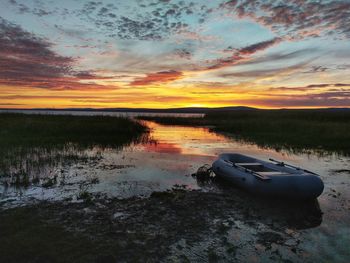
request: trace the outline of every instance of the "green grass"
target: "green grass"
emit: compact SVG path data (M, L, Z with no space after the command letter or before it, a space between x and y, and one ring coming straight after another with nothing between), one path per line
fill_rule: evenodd
M45 166L54 166L58 163L70 161L76 161L91 158L86 155L85 151L94 148L108 148L119 149L134 142L140 141L147 132L148 128L140 123L127 118L104 116L78 116L32 115L4 113L0 115L0 177L12 177L10 184L21 185L26 185L30 184L32 174L36 174L40 173L40 169Z
M2 148L15 147L57 147L65 145L69 143L75 144L83 147L87 147L96 145L108 147L116 147L137 139L139 135L146 131L146 127L127 118L104 116L69 116L37 115L14 114L5 113L0 115L0 145Z
M349 155L350 151L350 111L338 110L340 111L320 110L249 110L245 111L215 112L206 114L204 118L186 118L164 117L142 117L142 119L155 121L162 124L173 125L210 126L213 131L228 133L236 139L258 144L259 146L277 149L287 149L291 151L303 151L334 152Z

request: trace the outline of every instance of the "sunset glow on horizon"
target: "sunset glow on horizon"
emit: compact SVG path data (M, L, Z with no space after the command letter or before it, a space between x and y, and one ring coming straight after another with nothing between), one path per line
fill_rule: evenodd
M100 1L64 0L59 2L39 0L0 0L0 108L160 108L247 106L261 108L301 108L350 107L350 1L283 0L279 1L227 0L202 1L198 0L160 0Z

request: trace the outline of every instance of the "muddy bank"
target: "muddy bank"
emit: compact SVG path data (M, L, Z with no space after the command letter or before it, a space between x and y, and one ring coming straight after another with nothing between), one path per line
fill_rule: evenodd
M148 198L110 199L99 196L82 197L79 203L68 201L51 203L43 202L29 206L4 210L0 214L0 262L153 262L157 261L168 262L231 262L240 261L249 262L264 261L287 262L313 262L318 255L308 255L302 246L302 232L321 223L323 215L315 201L298 203L267 199L251 196L237 189L232 189L218 193L175 189L167 192L155 192Z

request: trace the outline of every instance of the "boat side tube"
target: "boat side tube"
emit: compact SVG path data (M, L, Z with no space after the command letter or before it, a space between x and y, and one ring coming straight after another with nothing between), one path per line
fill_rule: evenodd
M238 154L222 154L213 164L212 168L215 174L231 183L254 193L266 195L280 196L298 199L309 199L316 198L323 192L324 186L323 182L317 175L310 173L306 170L300 169L300 171L285 167L276 167L276 164L266 162L246 156ZM235 161L241 163L245 162L250 163L258 162L267 167L278 168L282 171L280 175L264 176L260 176L260 174L239 165L235 164Z

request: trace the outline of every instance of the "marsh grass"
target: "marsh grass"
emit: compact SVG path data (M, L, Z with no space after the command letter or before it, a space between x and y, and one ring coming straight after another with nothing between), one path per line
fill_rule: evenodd
M15 114L6 113L0 115L0 146L7 148L19 147L24 150L28 148L38 147L51 148L64 147L68 142L84 148L96 145L108 147L119 147L134 140L147 129L144 126L127 118L104 116L97 116L37 115Z
M0 178L6 178L6 183L18 186L26 186L31 183L40 182L38 174L47 174L52 173L52 169L63 163L75 163L79 161L86 161L90 159L99 158L101 151L106 148L119 150L123 147L135 142L142 140L144 134L147 134L147 127L137 122L127 118L104 116L66 116L44 115L33 115L4 113L0 115ZM50 181L43 184L51 185Z
M161 124L170 125L209 126L213 131L226 133L238 140L254 143L262 147L269 148L273 148L277 150L286 150L294 152L304 152L331 153L333 152L348 155L350 154L350 111L344 110L243 110L242 111L217 112L207 113L204 118L187 118L165 117L142 117L142 119L155 121Z

